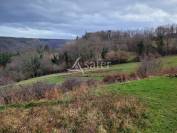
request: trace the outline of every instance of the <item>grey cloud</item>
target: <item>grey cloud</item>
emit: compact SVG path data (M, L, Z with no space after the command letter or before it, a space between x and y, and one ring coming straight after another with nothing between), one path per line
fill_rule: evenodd
M34 37L57 38L72 38L82 34L87 31L107 30L111 29L115 30L118 29L139 28L155 26L163 24L176 23L177 21L177 10L176 8L177 4L177 0L170 0L166 1L158 0L149 1L145 0L91 0L87 1L83 0L1 0L0 5L0 26L1 36L11 36ZM16 34L13 33L16 32Z

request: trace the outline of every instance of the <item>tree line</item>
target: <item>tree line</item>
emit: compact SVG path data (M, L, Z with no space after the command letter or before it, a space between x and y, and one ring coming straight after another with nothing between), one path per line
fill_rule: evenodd
M0 54L0 84L6 84L10 81L18 81L26 79L43 75L65 71L66 69L70 68L78 57L81 57L80 64L84 66L85 63L90 61L94 62L103 61L108 61L114 64L129 62L133 62L143 60L145 57L150 56L156 57L177 54L177 25L166 25L164 26L160 26L156 28L152 29L140 30L118 31L102 31L91 33L87 33L81 37L78 37L61 48L57 49L50 49L44 46L38 48L34 50L29 50L26 52L21 52L14 54L9 53L1 51Z

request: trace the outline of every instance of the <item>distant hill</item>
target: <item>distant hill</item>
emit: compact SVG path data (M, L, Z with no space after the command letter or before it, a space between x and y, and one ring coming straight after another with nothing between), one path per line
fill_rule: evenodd
M42 39L26 38L22 38L6 37L0 37L0 51L7 52L12 52L23 51L36 48L42 45L42 46L46 45L50 48L59 48L63 47L66 43L70 41L71 40L63 39Z

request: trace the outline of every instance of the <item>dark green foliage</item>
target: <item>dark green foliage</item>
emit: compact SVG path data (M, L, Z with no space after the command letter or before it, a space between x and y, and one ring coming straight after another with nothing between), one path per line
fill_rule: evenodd
M161 55L165 55L165 51L164 53L165 49L164 51L164 44L165 46L164 42L163 37L161 34L159 37L158 35L157 42L157 47L158 51Z
M102 59L105 59L107 52L108 54L108 49L107 48L103 48L102 53L101 51L101 55Z
M0 53L0 65L5 66L10 60L12 55L8 53Z
M69 64L69 60L68 53L66 52L64 52L63 57L66 64L66 68Z
M143 41L141 41L137 44L138 50L138 54L141 55L145 52L145 47Z
M51 59L52 63L55 64L59 65L60 61L60 55L55 55L55 53Z

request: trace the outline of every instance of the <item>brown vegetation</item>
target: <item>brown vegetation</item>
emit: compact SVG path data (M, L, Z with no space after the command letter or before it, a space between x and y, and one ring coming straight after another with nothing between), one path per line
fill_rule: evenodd
M15 132L21 133L25 133L29 132L33 133L42 132L48 133L52 132L67 133L76 133L74 132L81 133L95 133L118 132L136 132L142 130L146 125L146 110L142 104L134 97L126 97L112 94L112 93L100 96L89 95L89 94L86 90L85 94L79 95L75 95L74 99L70 103L62 104L56 106L36 107L28 109L8 109L0 113L0 118L1 116L0 123L1 123L0 128L0 132L17 133Z
M159 75L167 73L169 74L173 72L170 71L173 71L174 73L174 69L172 70L162 70L162 63L160 59L152 57L145 57L140 64L136 72L128 74L124 73L119 73L111 75L105 76L103 80L104 83L109 83L120 82L124 82L132 80L136 80L144 78L155 75Z
M165 75L169 77L177 77L177 68L166 68L168 69L164 69L160 71L160 75Z
M130 58L130 53L125 51L111 51L107 53L105 57L106 60L111 62L113 64L124 63L128 62L128 61Z
M116 73L118 74L109 75L104 77L103 80L104 83L110 83L121 82L119 83L128 81L133 80L139 80L140 78L140 76L136 73L124 74L126 73Z
M124 82L129 80L129 75L127 74L121 73L117 73L119 74L109 75L105 77L104 76L103 82L105 83L109 83L120 82Z
M151 57L145 57L142 61L137 71L138 75L143 78L146 77L153 75L155 75L159 73L161 71L162 67L162 63L160 59L158 59Z
M70 78L72 79L67 79L67 80L63 82L61 86L62 90L67 91L76 89L80 88L84 88L82 87L87 88L88 88L92 86L96 86L97 85L97 81L93 80L85 80L78 78Z
M29 86L17 86L17 88L7 90L5 89L0 91L0 104L10 104L28 102L33 100L50 99L56 99L60 98L61 94L65 92L71 91L77 89L87 89L93 86L97 86L97 82L93 80L82 80L78 78L73 78L75 79L70 79L66 80L63 84L59 85L46 84L46 83L39 82Z

